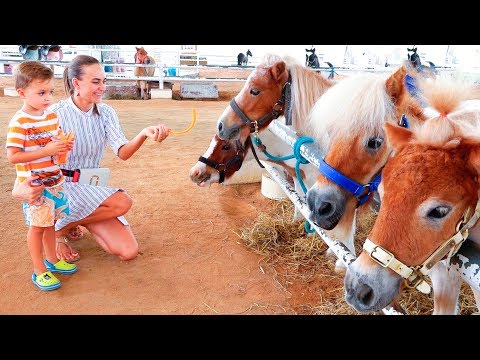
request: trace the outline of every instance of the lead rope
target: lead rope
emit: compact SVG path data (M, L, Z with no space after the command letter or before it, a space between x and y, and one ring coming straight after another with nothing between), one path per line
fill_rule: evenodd
M313 138L306 136L301 137L296 140L293 146L293 154L280 157L272 155L266 150L266 146L262 143L257 133L254 137L253 141L258 148L270 159L276 161L282 162L291 159L296 158L295 170L296 176L301 187L305 195L307 193L307 189L303 181L300 170L300 165L309 163L310 162L301 155L300 148L304 143L316 141ZM311 233L315 232L308 220L305 220L304 228L307 233Z

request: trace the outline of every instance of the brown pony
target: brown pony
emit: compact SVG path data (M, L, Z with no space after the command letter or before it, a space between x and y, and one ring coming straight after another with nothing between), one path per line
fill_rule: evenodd
M380 181L379 175L392 150L391 146L385 141L384 123L388 123L412 126L426 118L416 99L407 90L405 83L406 69L400 66L394 73L387 76L369 73L361 73L344 79L321 96L313 108L309 118L311 134L318 141L321 148L326 150L326 154L320 165L316 183L307 191L307 203L311 213L310 220L323 229L332 230L336 238L343 239L350 251L354 252L354 240L357 208L372 197L372 192ZM337 262L338 270L343 266L342 262Z
M239 140L232 141L226 140L221 140L218 135L214 135L208 148L204 154L200 156L196 165L192 167L189 173L191 181L202 187L208 186L214 183L222 183L240 169L243 163L247 150L251 145L251 141L247 141L246 146L242 145Z
M259 160L269 161L280 166L289 177L296 178L295 168L282 161L271 160L258 150L249 151L252 146L252 141L250 137L247 138L246 144L242 144L239 140L222 140L215 134L211 141L209 146L203 155L199 157L198 162L190 169L189 174L191 181L202 187L211 186L212 183L223 183L227 184L229 179L237 173L241 178L243 183L258 182L258 175L260 168ZM265 132L266 137L262 136L263 140L268 139L272 144L276 140L275 135ZM302 169L300 172L303 180L308 181L306 174L308 173ZM312 176L310 181L315 180Z
M146 50L142 47L136 47L136 52L134 56L135 62L137 64L150 65L154 65L155 61L152 57L148 55ZM146 100L151 98L149 85L147 80L136 80L137 88L137 96ZM144 77L149 76L153 76L155 72L155 67L134 67L134 75Z
M296 130L302 132L305 128L305 121L316 100L329 88L336 83L324 78L322 75L311 69L304 66L291 57L280 57L276 55L268 54L264 59L250 74L241 90L230 103L217 121L217 134L221 140L234 140L239 139L243 144L250 134L266 129L272 120L282 115L286 117L285 122Z
M381 205L378 216L359 257L348 267L345 279L346 301L357 310L361 312L380 310L398 296L403 285L414 287L425 293L430 292L430 287L423 276L430 275L434 290L434 314L455 314L461 282L458 275L448 273L446 265L466 238L480 244L480 227L476 224L480 214L479 190L480 160L480 101L467 99L479 99L478 93L474 93L469 85L438 78L436 81L425 81L421 91L431 108L425 109L430 118L416 128L407 129L386 123L387 142L394 148L395 154L387 163L382 171L381 196ZM474 290L477 306L480 299L479 293Z
M250 74L241 90L230 103L220 117L217 123L218 134L212 138L210 146L202 156L216 163L227 163L241 146L245 149L245 162L256 163L247 143L250 139L251 133L256 134L261 133L262 141L267 139L268 151L274 155L283 155L292 153L292 148L265 130L271 121L279 117L286 123L290 120L294 129L302 131L305 119L314 103L334 82L326 79L312 69L306 68L290 57L282 57L268 53L261 62ZM219 181L220 177L217 170L199 160L190 170L191 181L203 186ZM261 151L256 151L260 160L269 160ZM222 150L225 145L230 149L237 149L231 152ZM226 178L233 175L236 171L226 173ZM293 166L287 166L286 169L289 173Z

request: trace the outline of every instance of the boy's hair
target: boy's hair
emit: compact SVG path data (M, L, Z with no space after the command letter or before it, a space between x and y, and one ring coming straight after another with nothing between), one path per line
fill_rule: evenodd
M37 79L42 81L51 79L55 76L51 68L38 61L25 61L16 66L13 74L14 80L15 89L26 88L32 81Z

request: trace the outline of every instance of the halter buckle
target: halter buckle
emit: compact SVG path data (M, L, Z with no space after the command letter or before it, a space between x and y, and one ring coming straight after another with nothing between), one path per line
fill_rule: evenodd
M405 279L405 283L408 288L416 289L425 294L429 294L431 290L430 286L426 281L424 276L419 274L415 272L415 278L411 280L409 279Z
M256 134L254 135L258 135L258 122L256 121L252 121L250 124L250 132Z
M389 267L390 264L394 258L395 258L393 254L387 250L381 247L382 246L375 245L375 246L370 253L370 257L379 264L384 267ZM387 258L385 259L382 259L378 257L375 257L374 254L376 251L383 252L384 258L386 254Z
M283 102L281 101L279 101L275 103L272 109L274 114L275 118L278 118L280 114L280 113L283 109Z

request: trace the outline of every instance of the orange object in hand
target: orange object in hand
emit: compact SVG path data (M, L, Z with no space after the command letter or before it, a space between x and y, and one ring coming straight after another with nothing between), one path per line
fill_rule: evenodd
M188 128L184 129L185 130L178 131L170 130L170 134L177 135L182 135L187 133L192 130L196 122L196 109L192 109L192 120Z
M59 139L64 142L68 142L74 140L74 136L73 131L71 131L67 134L64 133L62 129L59 129L58 136ZM65 153L57 155L56 159L56 163L59 164L65 164L67 160L67 158L69 151L65 152Z

